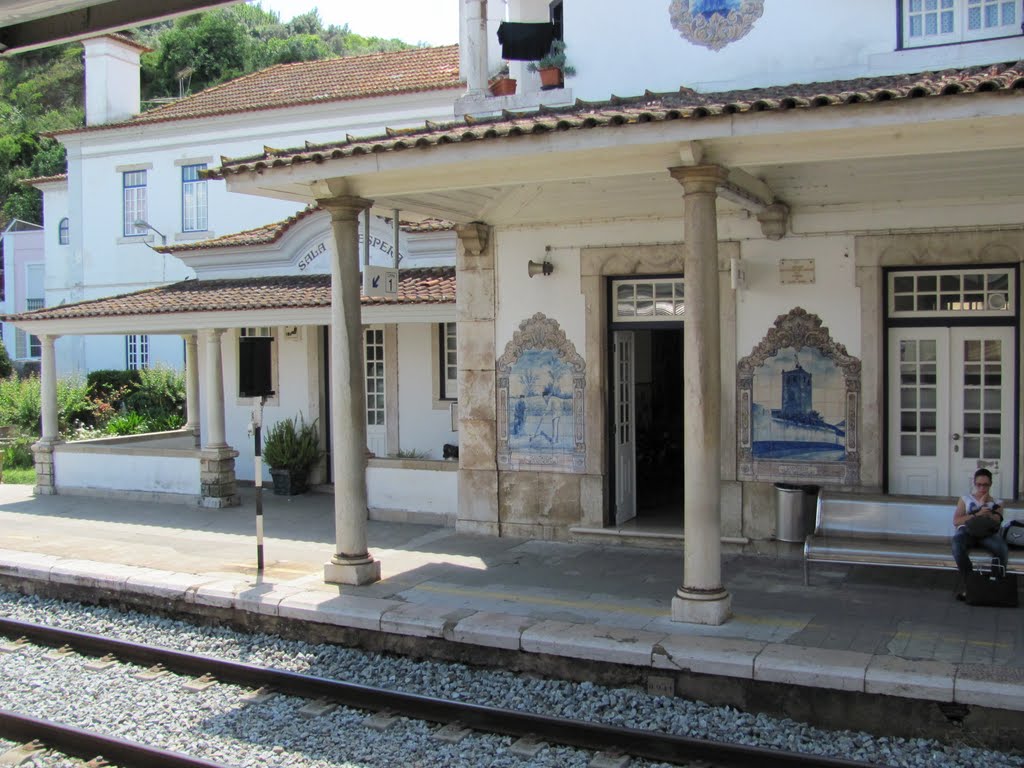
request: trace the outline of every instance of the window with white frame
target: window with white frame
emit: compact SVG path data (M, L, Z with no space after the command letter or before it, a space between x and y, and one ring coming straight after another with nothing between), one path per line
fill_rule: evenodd
M123 233L126 237L144 235L148 232L147 228L136 226L136 221L147 219L147 170L135 170L123 172Z
M994 267L950 270L914 271L894 271L889 274L888 312L891 318L952 317L1012 317L1015 312L1015 294L1016 276L1012 268Z
M269 398L275 395L273 362L274 354L273 342L274 342L272 327L247 327L239 329L239 363L238 367L239 379L239 398Z
M207 165L203 164L182 165L182 232L206 231L208 226L207 180L200 177L199 172L206 169Z
M438 331L439 335L439 351L440 355L439 366L441 391L440 392L440 400L458 400L457 334L457 323L453 322L440 323Z
M148 335L128 335L126 338L126 368L129 370L136 370L147 369L149 366L149 342Z
M902 42L904 47L911 47L953 43L1017 35L1021 33L1020 0L902 0L903 14Z
M383 328L369 328L365 332L364 358L365 362L366 404L367 426L376 426L385 425L385 353L384 332Z
M684 281L680 278L643 278L614 280L612 284L612 322L676 322L683 319L685 306L684 297Z
M65 217L59 222L58 231L58 241L60 245L67 245L70 243L69 228L69 219Z

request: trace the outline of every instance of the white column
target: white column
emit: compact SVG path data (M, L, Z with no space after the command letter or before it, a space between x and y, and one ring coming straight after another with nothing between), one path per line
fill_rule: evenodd
M720 457L721 435L721 393L717 215L716 210L717 188L729 175L719 166L696 166L669 169L684 188L684 269L685 291L683 392L685 417L683 430L685 535L683 582L672 602L672 618L677 621L717 625L727 620L731 612L731 597L721 584L721 470Z
M40 337L41 345L41 370L40 375L42 431L40 440L44 443L55 443L59 438L56 365L55 354L55 342L58 336L45 334Z
M466 50L463 56L464 76L467 83L467 95L487 96L488 70L487 27L488 25L487 0L463 0L466 32L465 46Z
M224 396L221 339L225 329L212 329L205 331L205 359L206 397L207 433L203 448L228 448L226 441Z
M189 334L184 337L186 348L185 373L186 379L186 423L184 428L193 432L198 438L200 430L199 405L198 347L196 334Z
M339 196L318 201L319 205L331 214L335 246L331 272L332 300L330 338L331 427L336 538L336 551L330 562L325 565L325 582L363 585L380 579L380 564L368 552L367 522L365 388L362 336L358 214L372 206L372 201L353 196Z

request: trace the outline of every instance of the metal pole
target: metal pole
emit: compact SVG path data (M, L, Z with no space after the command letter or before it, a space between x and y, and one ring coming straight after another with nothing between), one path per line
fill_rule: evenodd
M394 268L398 270L401 257L399 253L400 223L399 219L400 213L399 209L393 209L393 248Z
M363 261L364 265L370 265L370 208L366 208L363 212Z
M257 571L262 572L264 568L264 546L263 542L264 536L262 494L262 466L261 443L261 426L265 397L260 397L258 413L254 410L254 452L255 474L256 502L257 563Z

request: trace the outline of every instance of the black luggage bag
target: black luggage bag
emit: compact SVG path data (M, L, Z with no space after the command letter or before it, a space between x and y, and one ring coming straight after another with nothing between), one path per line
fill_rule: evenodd
M1000 562L994 561L990 571L984 572L975 570L967 577L965 598L967 604L980 606L1007 607L1018 607L1018 590L1016 574L1007 574Z

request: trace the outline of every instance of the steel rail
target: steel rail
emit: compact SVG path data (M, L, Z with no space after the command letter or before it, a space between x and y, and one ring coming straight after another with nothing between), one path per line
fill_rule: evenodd
M107 736L72 726L50 722L0 709L0 734L10 740L20 742L38 741L63 753L88 760L100 756L109 762L128 768L229 768L224 765L174 752L148 746L111 736Z
M391 712L419 720L442 723L458 723L467 728L519 737L530 736L539 740L595 751L614 751L640 758L683 764L696 759L737 768L799 768L807 765L822 768L866 768L870 763L679 736L656 731L586 722L394 691L220 659L8 619L0 617L0 633L13 637L23 637L44 645L66 645L90 655L110 655L141 664L161 664L168 670L195 676L209 675L220 681L254 688L267 687L277 692L301 697L325 699L356 709Z

